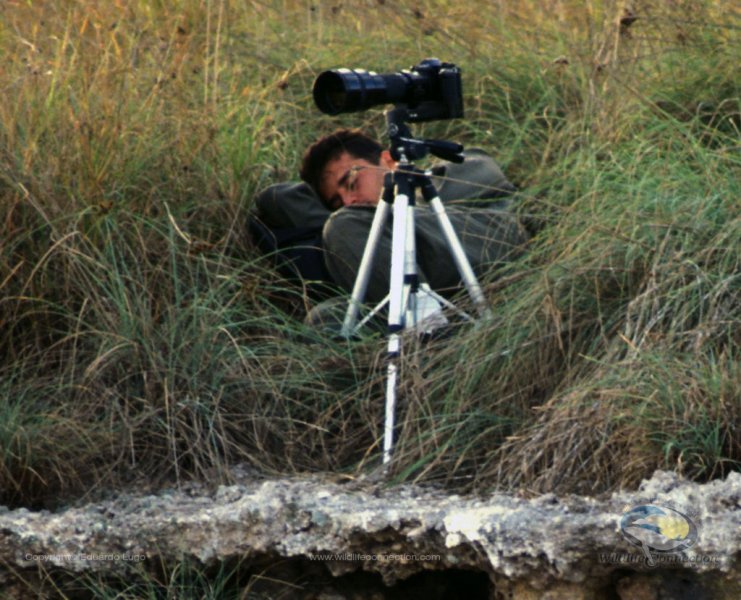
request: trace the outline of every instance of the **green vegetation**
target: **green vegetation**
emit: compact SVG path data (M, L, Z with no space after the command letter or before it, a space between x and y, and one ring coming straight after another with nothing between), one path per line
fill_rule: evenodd
M62 2L5 1L0 8L0 223L0 503L49 506L136 481L158 483L194 477L228 481L228 464L244 461L270 474L327 470L352 475L377 464L383 412L383 344L377 337L350 344L330 341L301 325L310 300L282 279L248 241L246 219L256 190L294 176L305 144L339 125L361 126L383 135L381 110L333 118L320 115L311 101L312 80L323 69L347 66L391 72L431 55L457 63L464 71L467 119L421 125L416 132L489 148L522 190L519 210L536 231L524 257L485 283L495 321L421 348L410 339L401 381L400 434L394 469L396 480L435 481L455 489L598 492L636 484L658 467L702 479L721 477L741 465L741 81L738 13L719 0L634 4L638 19L630 23L620 2L457 3L440 0L400 3L358 0L330 4L293 1Z

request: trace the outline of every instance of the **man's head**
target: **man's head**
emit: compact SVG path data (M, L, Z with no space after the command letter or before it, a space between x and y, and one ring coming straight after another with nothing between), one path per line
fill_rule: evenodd
M340 129L322 138L310 146L305 153L300 173L301 179L307 182L317 193L328 208L335 210L344 206L362 204L376 204L381 194L384 176L387 171L394 168L394 163L388 151L384 151L379 143L359 130L353 129Z

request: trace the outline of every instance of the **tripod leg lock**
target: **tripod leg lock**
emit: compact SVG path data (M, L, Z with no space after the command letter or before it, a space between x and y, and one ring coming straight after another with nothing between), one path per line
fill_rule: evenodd
M394 324L388 326L388 332L390 335L399 334L403 331L405 327L404 324Z

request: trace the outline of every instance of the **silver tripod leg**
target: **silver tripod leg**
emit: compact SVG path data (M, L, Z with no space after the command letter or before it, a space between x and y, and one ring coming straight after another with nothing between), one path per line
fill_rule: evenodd
M440 197L437 196L428 202L437 218L452 255L454 261L470 297L476 306L480 317L487 318L492 316L491 310L488 306L483 292L457 235L448 216Z
M386 398L383 449L383 464L387 466L393 453L396 400L396 387L399 368L398 364L401 348L401 332L406 324L405 319L409 302L415 300L410 297L411 293L410 277L416 274L413 208L409 204L409 198L402 193L394 198L391 266L389 300L388 323L389 329Z
M389 213L389 204L381 198L377 206L356 278L341 331L341 335L346 338L350 337L355 331L359 310L364 300L376 251Z
M404 328L405 306L405 286L408 276L416 273L416 266L414 240L413 208L409 206L409 198L403 194L398 194L394 200L393 217L392 243L388 322L390 331Z
M441 305L452 305L434 292L425 284L419 284L416 257L414 211L407 196L400 194L394 201L394 223L392 249L391 281L389 299L389 336L383 456L383 464L387 466L393 453L396 400L396 390L399 368L398 364L401 352L401 332L406 326L417 326L418 293L434 298ZM436 196L429 201L430 206L436 216L459 273L470 296L482 318L491 317L491 311L486 302L484 294L440 198ZM411 289L413 281L416 289Z

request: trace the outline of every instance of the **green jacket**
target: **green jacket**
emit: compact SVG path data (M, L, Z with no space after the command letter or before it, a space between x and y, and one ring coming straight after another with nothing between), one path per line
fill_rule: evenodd
M494 160L481 149L466 150L464 163L440 163L431 169L434 182L456 232L475 271L480 275L490 266L507 260L526 239L525 233L509 210L509 197L515 189ZM365 245L374 212L370 207L344 207L333 213L326 208L313 190L306 183L280 183L269 187L256 196L255 211L257 218L271 229L284 232L312 228L322 232L315 242L323 247L325 265L331 280L346 290L351 291ZM421 204L415 211L417 256L421 278L438 291L454 290L461 281L436 218ZM381 240L367 294L368 301L378 302L388 291L391 244L391 227L387 227Z
M515 187L509 182L496 162L485 151L478 149L472 149L465 152L466 159L462 164L448 163L441 163L432 167L433 180L443 202L470 200L493 199L508 195L515 191ZM255 215L271 228L314 227L321 227L332 213L326 208L312 188L307 183L285 182L275 184L260 192L256 197L254 211Z

